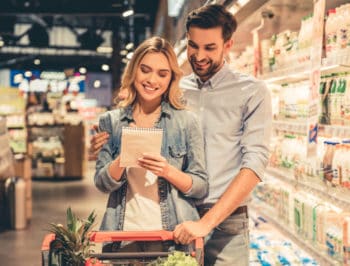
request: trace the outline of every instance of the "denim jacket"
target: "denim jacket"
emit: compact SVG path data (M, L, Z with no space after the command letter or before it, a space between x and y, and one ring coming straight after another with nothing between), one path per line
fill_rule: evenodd
M163 102L161 108L161 117L154 127L163 129L163 138L162 142L161 155L167 159L168 163L191 176L192 180L192 188L185 194L178 190L174 187L162 177L158 177L158 190L160 201L162 224L164 230L173 230L177 224L187 220L198 220L199 218L193 200L202 198L207 195L208 189L207 174L205 168L204 145L203 138L198 120L193 113L187 110L177 110L173 108L167 103ZM99 120L99 126L101 130L108 132L110 136L108 142L104 145L99 154L96 164L96 170L94 181L97 188L103 192L110 193L105 214L100 229L114 231L123 229L126 199L126 192L128 183L125 170L119 182L110 177L108 169L110 164L120 154L120 146L122 127L128 126L133 121L132 114L132 106L127 107L109 111L103 114Z

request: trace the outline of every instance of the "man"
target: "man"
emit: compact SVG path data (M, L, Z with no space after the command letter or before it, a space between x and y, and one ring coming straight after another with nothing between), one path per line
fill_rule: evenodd
M197 203L197 208L201 216L200 221L189 221L177 226L174 232L175 239L182 243L187 243L196 237L202 237L209 236L205 246L205 265L249 265L249 245L247 205L250 193L261 180L268 160L268 148L272 121L270 95L265 85L251 77L232 71L224 59L232 47L232 37L237 25L235 18L222 5L208 5L193 11L188 15L186 25L188 43L187 48L187 55L194 73L182 79L180 86L184 89L185 96L190 106L196 110L201 120L205 141L205 147L207 167L209 178L209 195L203 200Z
M197 112L201 120L205 141L205 151L209 181L209 195L204 199L196 204L201 217L200 221L188 221L176 226L174 233L175 241L186 244L195 238L208 236L205 246L205 265L236 265L240 266L249 265L249 241L247 204L249 200L249 194L262 179L268 159L268 149L272 120L270 95L265 85L261 82L251 77L232 71L224 59L232 47L233 43L231 39L237 25L235 18L222 5L208 5L192 11L188 16L186 26L188 43L187 48L187 54L194 73L182 79L180 86L184 89L184 94L190 108Z

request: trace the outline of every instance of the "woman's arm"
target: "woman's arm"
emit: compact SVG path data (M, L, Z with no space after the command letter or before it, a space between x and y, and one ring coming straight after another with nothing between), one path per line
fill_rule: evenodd
M204 145L203 138L199 124L193 113L187 112L186 136L186 144L187 150L186 157L186 163L181 170L169 164L165 158L159 155L151 154L144 154L142 158L139 159L140 166L151 171L156 175L164 178L179 190L187 196L195 198L203 198L208 193L208 187L207 174L205 168Z
M166 159L160 155L153 154L149 153L145 153L142 158L139 158L138 162L140 166L150 171L156 175L164 178L179 190L184 193L188 192L192 187L192 177L187 174L179 170L168 163Z

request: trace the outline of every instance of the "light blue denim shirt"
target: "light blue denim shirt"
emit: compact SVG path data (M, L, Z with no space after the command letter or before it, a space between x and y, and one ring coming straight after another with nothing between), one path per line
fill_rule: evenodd
M260 179L263 179L264 171L268 161L269 145L272 122L271 98L270 93L264 83L250 76L235 72L229 68L227 63L211 78L203 84L196 75L192 74L183 78L180 83L180 87L184 90L184 94L190 108L198 114L202 126L205 143L205 152L207 168L209 179L209 191L208 196L196 204L209 203L215 203L222 195L241 168L248 168L254 171ZM248 197L241 205L245 205L249 199Z
M169 164L181 170L192 177L192 188L185 194L179 191L163 178L159 177L158 184L163 230L173 230L177 224L187 220L197 220L199 217L194 204L194 199L199 199L205 197L208 191L207 173L205 169L204 148L203 137L198 120L195 114L187 110L177 110L173 108L167 103L163 102L161 108L161 116L155 127L163 129L163 138L162 142L161 155L167 159ZM110 164L120 153L122 127L128 126L133 121L132 114L132 107L130 107L113 110L105 113L99 118L99 125L100 129L109 133L110 137L108 143L104 145L99 154L96 164L96 171L94 179L96 187L103 192L110 193L106 211L101 226L101 230L122 230L124 222L125 204L127 185L127 179L125 170L120 181L115 181L110 175L108 169Z

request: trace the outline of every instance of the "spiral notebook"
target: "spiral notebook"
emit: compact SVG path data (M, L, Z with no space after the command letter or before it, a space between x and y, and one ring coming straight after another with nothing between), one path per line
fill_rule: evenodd
M120 163L120 167L140 167L137 163L138 158L142 157L142 153L154 153L159 154L161 153L161 149L163 133L163 129L155 128L147 128L127 127L123 127L122 130L121 144Z

